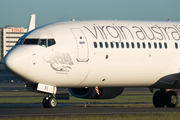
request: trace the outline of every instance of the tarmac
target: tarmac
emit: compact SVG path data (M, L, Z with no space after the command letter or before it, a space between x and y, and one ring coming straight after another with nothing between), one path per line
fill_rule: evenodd
M0 109L0 118L3 117L26 117L43 116L61 116L78 115L115 115L128 114L145 113L167 113L180 112L180 108L143 108L127 108L109 107L64 107L60 108L4 108Z

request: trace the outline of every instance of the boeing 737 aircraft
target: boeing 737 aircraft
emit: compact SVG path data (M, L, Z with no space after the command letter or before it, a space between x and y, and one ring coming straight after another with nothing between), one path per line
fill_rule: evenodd
M56 96L57 87L67 88L72 95L79 98L92 99L107 99L114 98L120 95L126 87L148 87L151 91L155 88L159 90L154 93L153 100L154 107L176 107L178 100L176 92L172 91L166 91L166 89L180 89L180 23L180 22L162 21L164 22L154 21L130 21L108 20L90 20L78 21L58 22L42 26L34 29L35 23L35 17L33 14L29 26L29 32L27 33L18 40L16 44L6 55L3 60L4 66L13 74L26 83L27 89L36 92L40 92L48 94L48 96L44 98L42 103L45 108L51 108L56 107L57 103Z

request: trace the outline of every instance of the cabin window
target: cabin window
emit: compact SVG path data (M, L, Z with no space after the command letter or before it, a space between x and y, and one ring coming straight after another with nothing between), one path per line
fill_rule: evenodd
M154 44L154 48L156 49L157 48L157 44L155 42Z
M121 48L124 48L124 44L125 43L121 42Z
M135 47L133 42L131 42L131 45L133 49Z
M116 42L116 48L119 48L119 44L120 43Z
M159 48L161 49L162 48L162 44L160 42L159 44Z
M130 43L126 42L126 47L129 48L129 44Z
M142 44L144 49L145 49L145 46L146 48L144 41Z
M94 48L97 48L97 44L98 43L94 42Z
M140 43L138 41L137 46L139 49L140 47Z
M151 44L152 43L148 42L148 47L151 48Z
M105 44L106 48L108 48L108 43L106 41Z
M164 46L167 50L167 43L164 43Z
M102 47L103 49L103 45L102 42L99 43L101 49Z
M178 45L179 44L175 43L175 48L178 49Z
M113 42L110 42L111 48L114 48L114 46Z

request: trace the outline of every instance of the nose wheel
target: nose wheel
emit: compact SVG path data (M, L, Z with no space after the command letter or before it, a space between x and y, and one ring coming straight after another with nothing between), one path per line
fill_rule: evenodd
M55 108L57 105L57 101L55 97L48 97L48 96L44 98L42 102L44 108Z
M156 91L153 96L153 103L155 107L165 107L163 106L170 107L176 107L178 103L178 98L176 92L172 91L165 92L167 91L164 90L160 90L162 91Z

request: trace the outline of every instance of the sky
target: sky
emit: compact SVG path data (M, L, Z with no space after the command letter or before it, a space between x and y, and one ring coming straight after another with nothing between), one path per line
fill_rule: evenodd
M79 20L92 20L101 19L106 20L110 19L125 20L145 20L162 21L166 21L168 18L172 21L180 21L180 0L0 0L0 27L4 27L7 25L12 25L15 27L22 27L27 28L31 14L36 14L36 27L42 26L42 25L55 22L64 21L68 21L72 19Z

